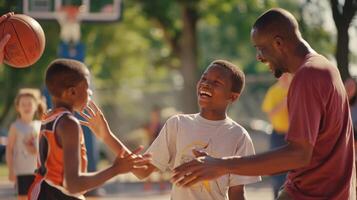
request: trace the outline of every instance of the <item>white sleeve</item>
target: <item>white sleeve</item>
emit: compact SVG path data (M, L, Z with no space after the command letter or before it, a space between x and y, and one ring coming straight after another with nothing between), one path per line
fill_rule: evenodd
M252 155L255 155L255 152L254 147L252 141L247 132L245 133L243 137L240 137L243 139L240 139L237 145L237 149L235 155L236 156L240 156L240 157ZM259 176L245 176L230 174L229 177L229 186L243 185L247 184L254 183L261 181L261 177Z
M147 151L146 153L148 153L152 154L152 164L156 167L161 171L165 171L169 169L173 169L174 165L174 159L176 152L176 145L177 123L177 117L173 117L168 120L167 121L161 130L158 136L150 146Z

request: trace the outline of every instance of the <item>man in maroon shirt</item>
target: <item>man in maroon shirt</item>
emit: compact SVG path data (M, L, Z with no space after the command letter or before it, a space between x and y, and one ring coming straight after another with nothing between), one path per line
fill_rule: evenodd
M178 185L189 187L199 181L213 179L228 173L253 176L262 175L267 175L289 171L286 183L279 195L278 199L315 200L319 199L338 200L356 199L355 190L354 159L352 125L349 110L348 100L338 69L324 57L315 52L301 36L296 19L288 11L281 9L270 9L259 17L253 26L251 33L251 39L257 51L256 59L268 65L275 77L279 77L284 73L290 73L294 75L288 94L289 128L286 138L288 144L277 149L258 155L246 157L214 158L202 152L194 151L198 158L175 169L173 180Z

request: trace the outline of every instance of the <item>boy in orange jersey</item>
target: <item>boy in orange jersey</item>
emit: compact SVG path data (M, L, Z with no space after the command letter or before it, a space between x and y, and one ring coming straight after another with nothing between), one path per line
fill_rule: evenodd
M104 143L110 147L115 146L114 151L119 154L111 166L101 171L93 173L86 173L87 161L83 135L79 120L74 117L73 112L78 111L83 115L84 110L90 113L98 109L93 102L90 102L90 96L92 92L89 88L89 72L86 66L82 63L74 60L66 59L57 59L50 64L46 72L46 85L52 97L54 109L49 111L43 118L39 142L39 159L38 168L36 171L36 179L28 195L30 200L45 199L68 200L84 199L83 195L86 191L102 185L106 181L118 174L130 172L133 168L142 167L148 163L148 158L134 155L139 149L132 153L111 133L102 134L102 130L94 130L94 132Z

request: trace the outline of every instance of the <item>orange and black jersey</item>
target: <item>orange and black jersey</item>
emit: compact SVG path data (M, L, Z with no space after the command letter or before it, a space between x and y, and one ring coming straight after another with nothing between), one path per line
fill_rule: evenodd
M45 184L41 184L43 180L49 185L59 190L66 195L67 195L81 199L79 196L83 196L80 194L71 194L65 189L64 170L63 150L61 146L58 142L56 138L55 132L57 123L63 116L68 115L73 115L71 112L63 108L57 108L51 111L50 111L43 116L42 121L41 129L39 139L39 146L38 167L36 171L36 179L30 192L32 199L37 199L41 191L45 188ZM81 128L80 139L80 159L81 157L80 168L81 172L86 172L87 166L87 162L86 151L82 129ZM37 190L36 188L37 183Z

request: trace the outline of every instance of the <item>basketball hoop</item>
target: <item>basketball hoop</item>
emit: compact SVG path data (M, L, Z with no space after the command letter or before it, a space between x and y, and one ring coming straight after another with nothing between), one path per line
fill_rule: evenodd
M80 28L80 20L79 16L81 12L81 6L69 5L65 5L61 7L61 8L57 13L57 20L59 23L61 28L60 37L64 42L69 43L78 43L80 40L81 35Z

